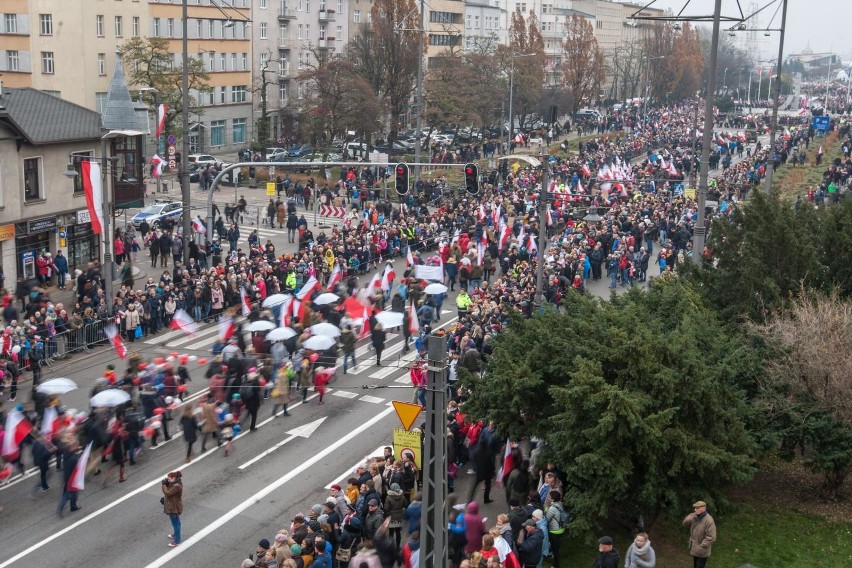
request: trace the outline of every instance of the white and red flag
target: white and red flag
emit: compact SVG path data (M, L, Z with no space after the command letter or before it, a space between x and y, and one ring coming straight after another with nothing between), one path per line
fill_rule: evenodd
M309 280L305 282L299 291L296 295L296 298L300 301L305 301L306 299L310 299L311 294L318 288L319 284L316 278L312 276Z
M381 279L380 286L383 291L389 291L391 286L394 281L396 276L392 263L387 263Z
M410 319L408 332L413 336L417 335L420 329L419 321L414 304L412 303L409 307L409 313Z
M33 428L32 424L20 410L13 408L7 415L2 447L0 454L8 463L17 460L20 454L21 444L28 434L29 435Z
M365 305L363 309L362 322L362 326L361 333L358 339L363 339L369 334L370 330L369 315L368 309Z
M510 439L507 438L501 466L497 473L496 480L502 483L506 481L510 472L514 469L514 459L511 451L512 447Z
M233 318L229 316L221 316L218 322L219 341L223 343L229 339L233 334L235 330L235 324Z
M165 130L165 125L168 106L164 103L158 106L158 115L156 131L156 137L159 138Z
M107 325L103 330L117 354L122 359L126 359L128 351L118 330L115 325Z
M333 270L329 278L327 286L327 291L333 291L336 285L342 281L342 272L340 268L339 264L335 263Z
M240 290L241 303L241 307L242 315L247 316L251 313L251 301L245 289L241 287Z
M154 166L151 173L152 177L157 178L162 177L166 161L159 157L156 153L151 157L150 164Z
M89 442L79 458L68 481L66 488L69 491L83 491L85 487L85 476L87 465L91 452L93 442Z
M206 234L207 230L204 224L197 214L192 220L192 226L194 231L200 234Z
M409 246L407 250L406 261L406 266L409 267L414 266L415 262Z
M85 160L80 162L83 185L86 203L92 227L93 234L102 234L104 224L103 213L103 189L100 165L96 162L89 160Z
M198 325L186 311L181 309L177 309L174 314L169 328L175 329L179 329L190 335L195 335L198 330Z

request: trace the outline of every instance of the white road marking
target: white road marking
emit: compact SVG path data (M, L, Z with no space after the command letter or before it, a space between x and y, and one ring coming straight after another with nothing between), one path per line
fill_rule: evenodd
M386 400L378 397L374 397L369 395L364 395L359 398L360 401L372 403L377 404L381 403L386 402Z

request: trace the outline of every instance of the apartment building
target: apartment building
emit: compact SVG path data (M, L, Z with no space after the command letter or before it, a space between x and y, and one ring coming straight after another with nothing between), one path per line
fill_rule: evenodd
M260 90L264 84L266 91L267 114L273 139L286 138L292 118L306 95L306 85L298 79L300 72L314 65L317 58L342 53L349 38L349 10L350 0L252 0L252 9L254 24L252 28L253 54L252 63L255 87L257 94L254 100L254 116L256 121L262 116Z
M465 52L491 52L500 44L506 45L508 38L507 31L508 25L507 12L504 0L465 0L464 22L464 41L463 46Z
M97 111L103 111L110 78L107 71L114 68L117 46L127 39L147 35L148 0L0 0L0 70L6 87L30 87L58 96L67 101Z

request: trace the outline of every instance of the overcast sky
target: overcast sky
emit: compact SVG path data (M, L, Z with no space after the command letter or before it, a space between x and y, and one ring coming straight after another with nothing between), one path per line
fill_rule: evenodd
M848 41L848 24L852 15L852 0L788 0L787 25L784 54L799 53L809 45L815 53L831 51L841 56L844 61L852 61L852 42ZM776 32L767 37L760 31L758 35L762 58L777 58L778 40L779 34ZM773 22L769 25L776 8L781 0L777 0L774 4L757 15L760 28L772 27L777 29L781 27L781 9L779 8ZM683 13L685 15L713 15L714 0L691 0ZM679 12L688 0L658 0L652 7L669 8L675 13ZM748 15L753 4L760 8L767 5L773 0L739 0L744 14ZM736 0L722 0L722 15L740 15ZM631 0L635 3L645 5L651 0ZM732 25L722 21L722 30Z

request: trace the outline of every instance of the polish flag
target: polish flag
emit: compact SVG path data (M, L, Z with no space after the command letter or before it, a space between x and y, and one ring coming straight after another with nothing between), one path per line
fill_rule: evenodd
M484 231L479 243L477 244L478 264L481 265L483 264L485 251L487 247L488 243L488 238Z
M294 305L294 303L298 301L294 298L292 298L286 303L286 307L281 310L280 317L280 326L289 327L291 315Z
M162 134L164 132L166 119L167 110L167 105L165 103L158 105L158 120L156 130L156 137L159 138Z
M546 222L547 226L552 226L553 224L552 214L550 209L548 208L546 212Z
M506 568L521 568L521 565L514 551L509 543L501 537L499 538L495 538L494 546L498 553L498 557L502 566Z
M169 328L175 329L179 329L190 335L195 335L198 330L197 324L185 310L177 309L174 314Z
M523 247L525 242L526 236L523 226L522 226L519 233L518 238L518 240L519 246Z
M497 473L496 478L498 482L505 482L509 474L514 468L514 463L511 451L512 445L509 439L507 437L502 464Z
M55 406L47 406L44 411L40 430L43 436L50 440L61 428L62 424L59 419L57 410Z
M484 205L480 202L479 209L479 219L480 221L486 218L486 215Z
M156 154L151 157L150 164L154 166L151 173L152 177L157 178L162 177L165 164L165 161Z
M494 210L492 213L492 219L493 225L497 226L501 217L501 207L498 205Z
M331 274L328 281L327 288L328 291L333 291L335 287L342 279L342 272L340 268L339 264L335 264L335 265Z
M319 283L313 275L307 282L305 282L299 291L296 295L296 298L300 301L304 301L310 298L311 294L319 287Z
M527 249L530 253L537 252L536 236L531 234L529 237L529 241L528 244Z
M33 426L20 410L13 408L7 415L2 446L0 454L7 462L15 461L19 456L21 443L32 430Z
M192 220L192 224L193 230L197 233L202 234L206 234L207 232L206 228L204 224L197 214Z
M89 160L80 161L82 178L86 203L92 227L93 234L101 234L104 226L103 211L103 190L100 165L96 162Z
M219 340L222 344L229 339L233 334L235 330L235 324L233 318L229 316L221 316L218 322L218 334Z
M361 333L359 339L363 339L369 334L370 330L369 317L369 313L366 305L363 310L362 321L362 326Z
M381 279L380 286L383 291L388 291L396 277L394 269L392 264L388 263L386 266Z
M507 244L511 232L507 225L503 225L500 236L499 245L500 250L503 250Z
M589 168L585 163L581 168L579 172L583 175L582 176L587 178L591 177L591 172Z
M413 266L415 263L413 256L411 252L410 246L407 250L406 262L406 266L409 267Z
M368 285L366 289L366 298L371 298L375 292L375 289L381 287L382 276L378 273L376 273Z
M104 331L117 354L122 359L126 359L128 351L126 346L123 341L119 332L115 325L109 325L104 328Z
M93 442L89 442L85 449L79 457L70 477L66 489L69 491L83 491L85 487L85 474L92 448Z
M577 189L577 193L581 194L585 194L586 193L585 189L579 181L578 182Z
M248 316L251 311L251 301L249 297L244 288L240 287L241 306L242 316Z
M410 335L414 336L418 334L420 327L419 322L413 302L409 307L409 311L410 321L408 330Z
M296 317L299 322L305 322L305 311L304 302L298 299L299 298L294 298L291 303L292 313L292 317Z

